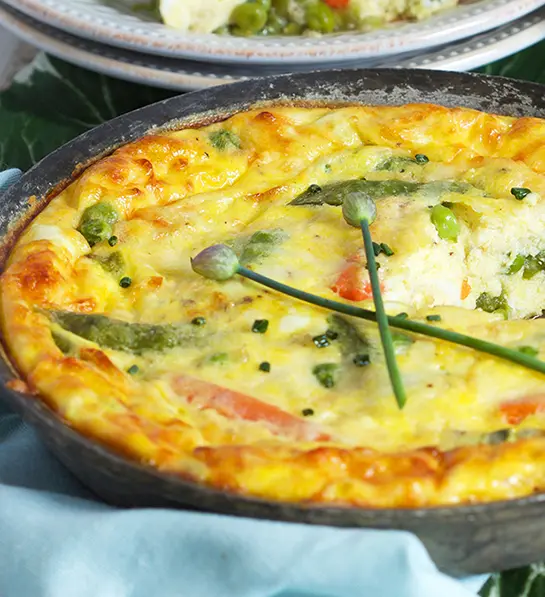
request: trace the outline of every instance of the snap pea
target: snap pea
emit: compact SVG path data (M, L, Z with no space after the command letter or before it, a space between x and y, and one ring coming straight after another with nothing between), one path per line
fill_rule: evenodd
M105 201L101 201L85 209L82 215L78 228L79 232L84 236L88 243L92 246L111 237L113 233L113 227L119 218L118 213L114 206Z
M445 240L456 241L460 232L460 225L455 215L451 209L442 205L435 205L431 211L431 220L435 227L440 238Z
M334 11L326 4L324 2L318 1L307 6L305 13L305 18L307 26L310 30L316 31L320 33L331 33L335 30L336 20Z
M540 272L545 271L545 252L543 251L533 256L531 255L525 257L524 262L524 269L522 275L523 279L531 279Z
M52 331L52 338L56 345L62 353L66 355L72 353L74 349L72 342L64 336L56 332Z
M98 344L102 347L136 354L140 354L148 351L164 351L178 346L193 345L206 336L202 328L188 324L169 324L129 323L98 314L85 314L62 311L51 311L47 313L52 321L71 333Z
M505 273L508 275L512 275L516 273L522 269L525 264L525 259L524 255L518 254L508 268Z
M241 149L241 142L239 138L236 134L231 131L224 129L220 129L222 130L212 132L209 136L210 142L214 148L220 151L224 151L231 148L237 149Z
M387 171L396 172L403 171L407 167L418 165L415 159L408 157L395 156L391 156L382 162L378 164L375 170L378 171Z
M508 304L506 299L502 292L501 296L496 296L496 297L489 293L485 292L478 297L476 301L476 307L479 308L488 313L492 313L500 311L507 312L508 308Z
M335 386L337 382L340 369L339 365L335 363L324 363L318 365L313 368L313 373L320 384L324 387L329 389Z
M120 274L124 271L125 265L124 259L122 253L119 251L115 251L106 256L90 254L88 257L100 264L104 270L110 273L116 274Z
M256 34L266 25L268 14L268 7L259 2L246 2L235 7L231 13L230 20L231 25L236 28L237 34Z
M242 245L242 251L239 260L241 265L246 266L250 264L255 264L259 263L269 256L280 244L286 240L288 236L286 232L281 229L274 229L270 230L265 230L254 233L247 242Z
M329 326L328 333L333 333L337 335L335 339L339 344L343 359L350 362L358 355L369 355L372 348L371 343L365 335L361 332L349 321L345 318L337 314L331 314L327 320Z
M350 180L330 183L321 187L317 185L310 185L308 189L293 200L288 204L293 206L314 205L321 205L326 204L334 206L339 206L343 204L344 198L347 194L355 192L364 192L376 199L388 196L409 195L416 193L423 185L416 183L396 180L374 181L370 181L362 179Z

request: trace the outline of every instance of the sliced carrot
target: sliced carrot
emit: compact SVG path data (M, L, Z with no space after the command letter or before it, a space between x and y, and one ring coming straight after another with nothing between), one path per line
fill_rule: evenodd
M536 394L538 395L529 396L519 399L503 403L500 407L500 411L504 415L506 422L512 425L518 425L529 416L542 412L545 412L545 394Z
M349 261L331 288L334 292L343 298L351 301L358 302L372 298L372 291L370 281L366 278L365 269L361 264Z
M460 296L461 300L462 300L466 299L469 295L471 291L471 287L466 277L464 279L461 286L461 292Z
M323 1L331 7L331 8L338 9L346 8L349 4L350 0L325 0Z
M293 415L275 406L239 392L208 382L187 376L179 375L173 379L172 387L177 394L186 398L190 404L194 404L201 409L212 409L229 419L241 419L247 421L262 422L268 424L272 432L279 435L284 434L290 435L300 440L315 441L326 441L330 438L320 430L318 426Z

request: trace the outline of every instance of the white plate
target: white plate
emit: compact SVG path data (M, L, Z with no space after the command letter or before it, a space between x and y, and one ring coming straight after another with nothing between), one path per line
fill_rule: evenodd
M79 38L36 21L8 7L0 1L0 23L23 39L53 55L83 67L119 78L149 85L181 91L195 90L274 72L292 72L296 70L318 70L314 68L267 68L262 66L214 65L142 54L126 50L111 47ZM351 66L366 67L426 68L440 70L469 70L501 58L531 45L545 38L545 7L513 23L467 41L449 46L430 53L394 57L387 61L359 61ZM327 63L323 68L331 66Z
M7 4L43 22L81 37L142 52L202 61L240 63L320 63L359 59L380 58L405 52L427 49L482 33L515 20L544 5L545 0L465 0L458 6L419 23L404 24L368 33L349 33L317 37L263 38L257 37L247 38L185 33L145 19L106 4L106 0L4 0ZM116 0L120 3L135 0Z

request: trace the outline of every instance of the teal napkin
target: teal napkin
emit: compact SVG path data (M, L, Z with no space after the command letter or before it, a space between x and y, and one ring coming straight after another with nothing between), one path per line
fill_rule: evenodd
M407 532L336 528L256 520L180 510L156 509L121 510L100 503L59 463L48 453L34 433L20 418L0 402L0 597L473 597L486 580L485 576L456 580L438 571L419 539ZM10 170L0 173L0 192L19 176L19 171Z

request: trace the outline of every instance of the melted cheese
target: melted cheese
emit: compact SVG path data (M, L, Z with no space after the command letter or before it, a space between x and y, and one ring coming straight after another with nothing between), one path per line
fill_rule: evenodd
M224 123L144 137L90 167L31 222L12 252L2 279L2 324L13 359L29 385L76 428L155 466L218 487L266 498L390 506L484 501L527 494L545 484L544 440L539 435L494 446L482 444L482 437L506 428L545 429L543 375L472 350L417 335L397 355L408 398L404 411L397 408L383 361L376 325L358 320L346 321L363 341L372 364L357 367L339 338L319 349L314 340L332 326L326 312L236 277L220 284L194 274L189 259L210 244L228 243L241 254L255 232L282 233L270 252L249 266L275 279L328 298L350 301L338 288L345 268L356 268L358 289L369 288L360 232L346 225L338 207L288 204L309 187L354 179L419 183L419 190L377 198L378 217L371 228L374 240L390 245L395 254L378 256L385 301L391 315L404 311L418 321L433 313L442 319L434 324L512 347L530 346L545 353L545 320L525 320L545 305L545 272L540 270L533 277L507 272L516 255L531 256L545 250L545 122L537 119L516 119L427 105L397 107L271 108L237 114ZM103 314L126 322L187 325L190 339L166 350L121 350L92 341L52 320L50 311ZM83 211L100 201L115 207L120 219L114 225L115 247L104 240L91 247L79 230ZM448 203L461 224L457 241L441 239L430 217L432 206ZM483 292L507 301L509 317L476 309ZM334 387L320 385L316 366L336 364L338 373ZM511 187L528 187L533 192L520 202L510 194ZM252 332L256 319L270 322L266 334ZM423 165L410 160L419 152L430 159ZM207 323L198 329L189 322L203 316ZM369 294L359 298L361 306L372 307ZM120 278L129 276L133 284L123 289ZM217 142L228 130L230 142ZM269 373L259 366L268 361Z

